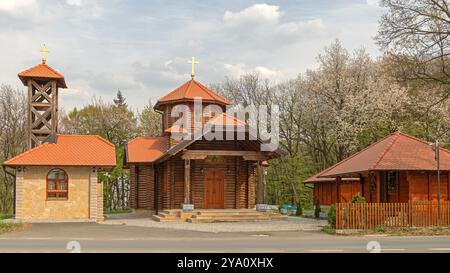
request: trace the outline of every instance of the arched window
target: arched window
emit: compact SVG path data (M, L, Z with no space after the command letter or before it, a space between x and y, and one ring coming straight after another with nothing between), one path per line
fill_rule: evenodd
M47 200L67 200L68 198L68 177L65 171L60 169L53 169L48 173L47 178Z

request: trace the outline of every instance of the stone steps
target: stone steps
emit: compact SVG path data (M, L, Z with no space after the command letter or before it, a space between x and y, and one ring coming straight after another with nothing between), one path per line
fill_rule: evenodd
M180 210L165 210L158 213L158 215L153 215L152 219L159 222L178 222L201 223L226 222L238 222L259 221L282 220L287 220L287 216L281 215L275 212L261 212L248 209L250 210L201 210L190 212L183 212Z

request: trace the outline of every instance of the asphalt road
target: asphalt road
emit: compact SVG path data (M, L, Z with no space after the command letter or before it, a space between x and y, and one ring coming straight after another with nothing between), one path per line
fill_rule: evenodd
M333 236L318 232L280 232L258 233L211 233L150 228L102 225L91 223L71 223L69 224L35 224L21 232L0 235L0 252L69 252L73 251L88 252L178 252L246 252L250 253L269 252L337 253L367 253L371 251L397 253L417 252L450 253L450 236L428 237L392 237L370 236L363 237Z

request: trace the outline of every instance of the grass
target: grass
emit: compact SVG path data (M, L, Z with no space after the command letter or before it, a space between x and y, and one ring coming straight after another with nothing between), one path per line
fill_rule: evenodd
M375 228L368 230L339 230L337 234L344 235L362 236L371 235L378 235L382 234L385 236L435 236L446 235L446 236L450 235L450 227L406 227L392 228L388 228L384 226L379 226ZM324 228L323 231L329 233Z
M105 211L105 214L117 214L130 213L133 211L130 209L117 209L113 210Z
M24 227L23 226L23 225L18 223L14 223L0 222L0 234L1 234L18 230Z
M9 214L0 214L0 220L9 219L15 217L13 215Z
M329 225L327 225L323 227L322 230L324 232L330 234L336 234L336 229Z

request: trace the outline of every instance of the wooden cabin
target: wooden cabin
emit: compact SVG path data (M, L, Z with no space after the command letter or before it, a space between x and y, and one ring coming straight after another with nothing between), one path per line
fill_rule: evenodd
M336 178L319 178L318 174L305 180L304 183L307 184L312 185L313 189L313 201L315 205L318 201L321 206L328 206L337 202ZM362 191L362 186L358 178L342 178L341 189L341 198L343 202L351 201L354 195Z
M263 204L264 193L262 165L264 161L279 156L279 152L275 149L270 152L260 150L262 141L249 138L252 133L246 123L224 113L230 102L200 83L192 79L160 99L155 106L155 110L161 113L163 129L160 137L139 137L130 141L126 146L125 161L131 172L131 205L134 210L146 210L154 213L162 210L173 209L181 209L187 205L197 209L243 209L254 208L255 203ZM238 127L244 130L245 140L226 140L226 134L232 130L238 130ZM178 105L184 105L187 111L176 117L172 117L172 109ZM220 131L223 136L223 140L206 138L208 133ZM175 133L181 132L192 138L180 140L173 137ZM195 111L194 102L196 98L202 98L200 111ZM182 127L174 123L181 118L186 118L188 126ZM211 110L211 105L224 112L217 114ZM194 133L200 131L200 135L196 137ZM205 129L207 124L209 129Z
M396 132L384 138L355 154L318 174L305 182L313 183L318 200L332 200L332 202L340 202L351 201L348 197L350 190L352 195L358 192L365 197L367 202L388 203L415 201L436 201L438 196L437 164L434 147L425 141L400 132ZM450 151L440 148L440 192L441 200L445 201L450 200L450 185L449 181L450 163ZM349 178L355 178L360 181L347 182ZM314 178L321 179L314 182ZM328 196L323 198L320 194ZM338 196L337 201L334 196Z

